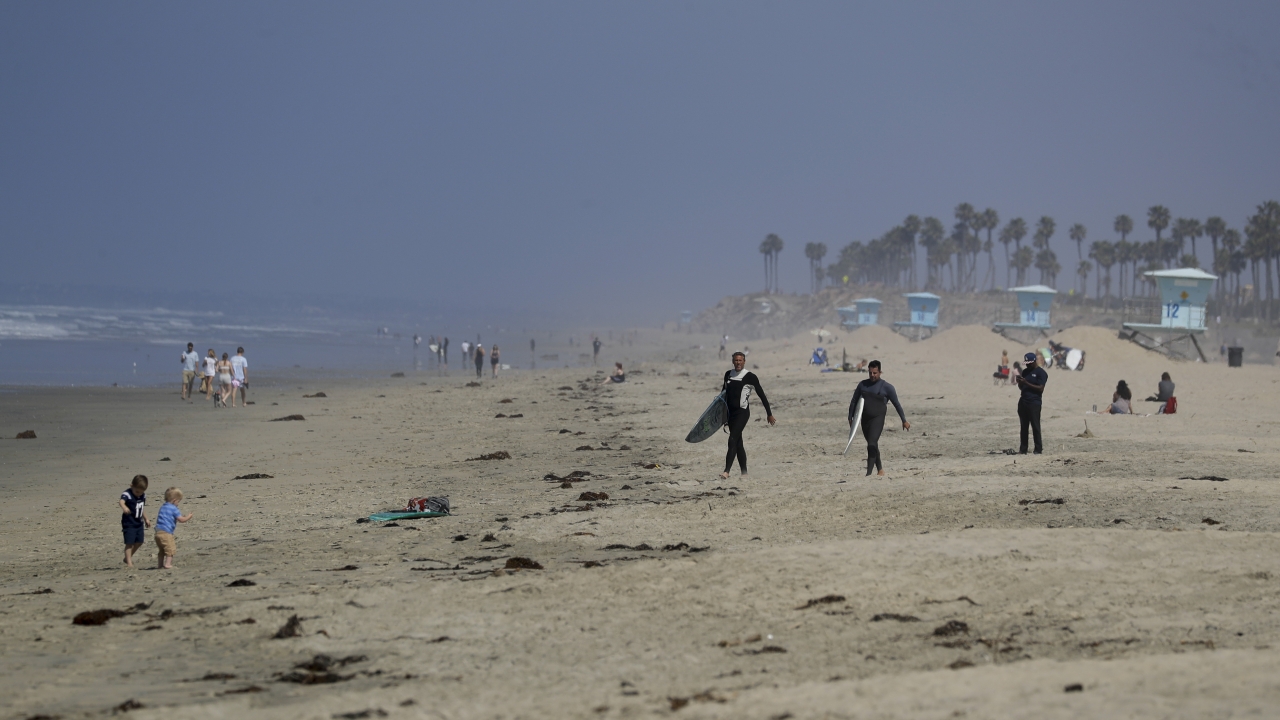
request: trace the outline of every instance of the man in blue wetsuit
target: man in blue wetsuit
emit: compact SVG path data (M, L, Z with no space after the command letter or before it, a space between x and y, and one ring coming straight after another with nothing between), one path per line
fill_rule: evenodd
M878 447L878 441L882 433L889 403L893 405L900 417L904 430L909 430L911 425L906 419L894 387L881 378L881 361L873 360L868 366L869 378L858 383L851 400L848 413L848 421L852 431L857 404L860 399L864 401L861 428L867 443L868 454L866 475L870 476L874 467L878 475L885 476Z
M1034 454L1041 454L1043 449L1041 426L1042 395L1048 379L1047 372L1039 366L1037 353L1029 352L1024 355L1026 366L1018 376L1016 381L1021 390L1021 396L1017 407L1020 424L1020 454L1028 454L1028 428L1034 436Z

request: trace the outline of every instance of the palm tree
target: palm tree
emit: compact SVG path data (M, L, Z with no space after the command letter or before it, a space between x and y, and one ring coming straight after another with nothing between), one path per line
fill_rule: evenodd
M779 292L778 257L784 246L783 240L779 237L775 235L770 235L773 238L772 249L773 260L772 261L774 286L773 290L774 294Z
M820 286L820 280L817 272L821 269L821 262L827 251L827 246L823 243L806 243L804 253L810 264L811 284L812 290L816 293Z
M1020 286L1025 285L1026 281L1026 271L1033 264L1034 258L1034 253L1032 249L1028 247L1026 248L1019 248L1014 254L1014 263L1017 273L1017 278L1016 283Z
M1220 277L1225 279L1227 274L1225 267L1229 265L1230 254L1226 254L1226 264L1221 272L1217 270L1220 262L1219 253L1219 241L1226 230L1226 223L1221 217L1213 216L1206 219L1204 226L1204 232L1211 239L1213 258L1212 266ZM1215 293L1220 301L1224 295L1224 289L1225 281L1221 281L1216 284Z
M1169 210L1163 206L1158 205L1148 208L1148 226L1156 231L1156 241L1158 245L1162 242L1162 231L1169 226L1171 216Z
M1100 270L1095 277L1095 295L1100 298L1104 297L1102 289L1104 274L1105 276L1105 297L1110 297L1111 291L1111 268L1116 260L1115 244L1105 241L1093 241L1089 256Z
M1093 268L1093 265L1087 260L1081 260L1077 269L1077 273L1081 280L1082 294L1082 298L1087 296L1087 279L1089 274Z
M784 244L781 238L771 232L759 246L759 250L765 257L766 293L778 292L777 256L783 248Z
M925 217L920 230L920 244L926 248L926 256L927 270L926 289L933 289L938 286L934 271L937 266L933 261L937 256L938 250L945 234L945 229L940 220L935 217Z
M1025 221L1021 218L1012 218L1005 226L1001 233L1001 242L1005 243L1007 252L1007 242L1006 237L1015 243L1015 257L1021 250L1021 240L1027 235L1027 226ZM1022 274L1018 273L1017 285L1023 284Z
M1128 235L1133 229L1133 221L1128 215L1122 214L1116 217L1113 225L1114 229L1121 236L1121 241L1125 241Z
M997 212L991 208L987 208L982 212L983 226L987 233L987 238L983 246L983 250L988 253L988 262L987 281L983 284L988 286L989 289L994 286L995 266L992 249L993 251L992 233L999 224L999 217Z
M765 291L767 294L772 286L771 267L770 267L772 256L772 239L777 236L770 234L761 243L758 250L763 256L764 260L765 282Z
M917 239L922 227L922 220L916 215L912 214L905 218L902 225L903 231L903 241L907 245L911 259L908 282L912 291L916 290Z
M1053 283L1051 268L1057 264L1056 256L1050 248L1050 240L1056 229L1056 223L1050 216L1042 216L1037 223L1037 229L1035 233L1033 243L1036 248L1040 250L1036 257L1036 267L1041 273L1041 283Z
M1082 244L1087 235L1087 229L1081 223L1074 223L1069 231L1069 237L1077 243L1078 257L1079 262L1083 260ZM1087 286L1082 287L1082 292L1087 291Z

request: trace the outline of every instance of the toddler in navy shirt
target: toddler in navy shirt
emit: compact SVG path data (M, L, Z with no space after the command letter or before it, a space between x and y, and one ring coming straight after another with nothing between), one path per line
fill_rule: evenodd
M122 493L119 500L119 505L122 511L121 521L125 547L123 562L130 567L134 567L132 560L133 553L144 544L145 534L145 527L150 527L151 523L144 513L145 499L145 492L148 486L148 478L140 474L134 477L129 488Z

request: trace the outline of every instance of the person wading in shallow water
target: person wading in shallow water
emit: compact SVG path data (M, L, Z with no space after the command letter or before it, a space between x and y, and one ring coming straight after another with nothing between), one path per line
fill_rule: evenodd
M857 405L860 399L865 402L861 422L861 428L867 443L867 476L871 475L874 467L878 475L885 476L877 443L882 433L887 413L887 405L891 402L899 415L904 430L910 430L911 424L906 420L894 386L881 379L881 361L873 360L868 366L869 378L858 383L851 400L848 413L848 420L851 430Z
M776 420L771 411L769 403L757 377L751 372L745 370L745 353L735 352L732 357L733 370L726 371L722 388L728 409L728 421L729 437L725 468L721 478L728 478L733 463L736 457L742 475L747 475L747 459L742 437L742 432L750 418L749 401L753 390L758 395L767 415L767 420L770 425L776 425Z

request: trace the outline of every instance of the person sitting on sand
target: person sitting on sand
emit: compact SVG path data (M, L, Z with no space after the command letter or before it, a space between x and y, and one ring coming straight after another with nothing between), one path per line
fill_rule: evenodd
M625 373L621 362L615 362L615 368L611 374L601 381L601 384L620 383L625 382Z
M1158 387L1158 391L1156 395L1145 399L1149 402L1159 402L1164 403L1174 396L1175 386L1168 372L1163 372Z
M1103 410L1103 414L1132 414L1132 406L1131 408L1132 395L1131 391L1124 380L1120 380L1113 395L1113 401L1107 408Z

